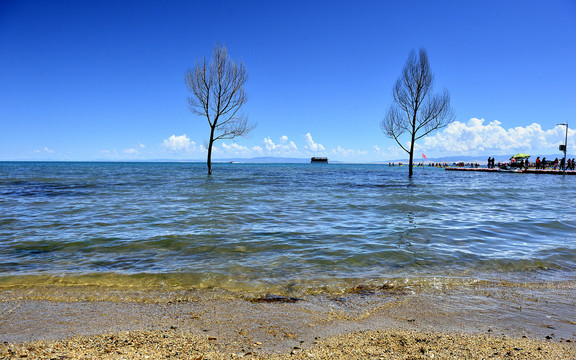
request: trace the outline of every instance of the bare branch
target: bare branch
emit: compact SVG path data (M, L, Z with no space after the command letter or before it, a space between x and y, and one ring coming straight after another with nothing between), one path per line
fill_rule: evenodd
M395 107L391 106L386 116L381 123L381 128L388 138L393 138L404 151L409 152L399 141L399 137L407 131L405 125L402 120L402 116L400 115L398 111Z

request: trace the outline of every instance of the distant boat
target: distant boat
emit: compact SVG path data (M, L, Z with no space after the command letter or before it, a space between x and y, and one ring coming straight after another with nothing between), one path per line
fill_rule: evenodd
M326 157L312 157L311 159L311 163L328 163L328 158Z

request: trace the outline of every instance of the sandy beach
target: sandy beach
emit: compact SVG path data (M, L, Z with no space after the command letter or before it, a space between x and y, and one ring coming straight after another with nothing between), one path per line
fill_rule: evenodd
M509 286L485 284L474 287L457 287L433 289L387 288L355 288L338 295L318 295L301 298L280 297L226 297L203 291L164 295L162 299L157 295L126 290L113 292L92 288L44 288L3 290L0 294L0 359L32 358L49 359L228 359L232 358L303 359L368 359L572 359L576 358L576 292L572 285L558 283L553 285ZM97 295L103 300L93 300Z

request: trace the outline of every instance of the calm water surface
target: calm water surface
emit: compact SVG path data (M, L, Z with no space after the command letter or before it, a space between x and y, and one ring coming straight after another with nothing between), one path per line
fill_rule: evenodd
M114 282L124 278L169 279L184 286L226 289L236 291L330 291L341 286L392 281L425 282L473 282L479 280L529 283L576 280L576 176L458 172L432 168L416 168L414 180L407 179L407 167L393 168L383 165L307 164L215 164L214 176L207 177L204 163L32 163L0 162L0 282L17 279L83 279L96 277Z

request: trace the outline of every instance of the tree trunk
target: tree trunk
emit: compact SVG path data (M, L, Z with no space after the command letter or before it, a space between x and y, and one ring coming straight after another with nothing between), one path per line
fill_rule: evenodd
M413 124L413 128L411 136L411 140L409 156L409 177L410 179L413 175L413 157L414 153L415 137L415 127Z
M208 146L207 164L208 170L208 175L212 175L212 163L211 165L212 150L214 139L214 135L215 127L212 127L211 130L210 138Z

